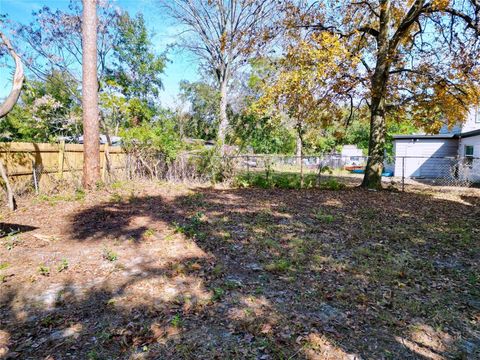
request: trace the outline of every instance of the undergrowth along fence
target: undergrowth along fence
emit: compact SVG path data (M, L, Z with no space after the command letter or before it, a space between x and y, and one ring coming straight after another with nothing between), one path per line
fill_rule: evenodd
M184 153L179 155L175 161L165 164L160 158L155 160L155 164L148 166L159 170L153 171L145 169L145 163L137 159L133 159L135 166L128 178L147 176L169 181L192 181L233 182L241 186L249 186L299 188L321 187L336 188L344 186L359 186L364 176L364 170L368 160L368 156L343 156L336 154L329 154L306 156L264 155L240 155L219 157L213 153ZM386 186L404 190L407 185L424 185L469 187L480 182L480 158L440 157L395 157L387 156L384 160L384 168L382 180Z
M267 180L272 179L280 174L304 174L304 180L307 187L329 180L334 179L346 185L360 185L364 175L364 171L368 160L368 156L343 156L336 154L327 154L300 157L294 156L260 155L244 155L239 157L241 166L244 172L258 176L263 173L263 177ZM407 157L397 156L386 156L384 160L384 167L382 181L388 185L404 190L407 185L423 185L469 187L480 184L480 158L472 157L440 157L412 156Z
M161 153L147 160L134 153L127 153L120 147L111 147L102 144L100 154L102 180L107 183L122 180L155 179L176 182L233 182L241 186L304 188L317 187L337 188L347 186L355 186L361 183L365 166L368 160L367 156L343 156L336 154L329 154L306 156L260 155L240 155L219 157L213 152L182 152L172 161L167 161ZM20 194L27 191L48 192L67 186L81 187L83 166L83 145L71 144L0 143L0 158L5 164L16 193ZM406 186L420 184L468 187L480 182L480 158L440 157L386 157L384 163L384 175L382 179L386 185L404 190Z

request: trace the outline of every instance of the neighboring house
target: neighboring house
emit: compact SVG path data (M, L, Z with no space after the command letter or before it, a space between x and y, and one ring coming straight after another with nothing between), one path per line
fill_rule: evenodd
M471 111L468 118L464 124L449 131L445 128L437 135L394 135L395 176L411 178L441 178L452 177L474 181L480 181L480 108Z

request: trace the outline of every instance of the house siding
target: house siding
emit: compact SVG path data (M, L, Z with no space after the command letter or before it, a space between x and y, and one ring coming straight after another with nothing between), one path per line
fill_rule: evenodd
M473 160L471 164L463 167L463 171L460 172L463 176L471 181L480 182L480 135L474 136L464 138L460 138L459 143L459 156L463 158L465 155L465 146L474 146L474 157L477 158Z
M416 177L425 178L434 178L447 177L451 175L451 168L458 151L458 139L395 139L394 146L396 158L394 176ZM453 159L445 159L445 157L451 158ZM404 161L401 157L405 157Z
M462 127L461 132L467 132L480 129L480 117L479 108L473 107L469 112L467 119L465 119L465 121L462 125Z

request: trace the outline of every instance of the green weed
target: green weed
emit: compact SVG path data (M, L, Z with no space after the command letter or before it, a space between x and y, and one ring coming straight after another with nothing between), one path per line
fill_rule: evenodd
M38 271L40 275L45 276L49 276L50 274L50 267L47 266L43 264L38 267Z
M330 223L334 222L335 219L333 215L329 214L326 214L321 211L317 211L314 215L315 219L316 219L321 222L326 223Z
M120 203L124 200L123 199L122 195L119 194L115 192L116 193L111 194L110 199L111 202L116 203Z
M104 248L103 253L103 255L102 255L104 259L109 261L112 262L116 261L118 259L118 255L113 250L106 248Z
M67 270L69 267L69 263L67 259L62 259L62 261L57 266L57 271L60 272Z
M213 289L213 292L212 301L217 301L221 300L225 293L225 291L224 289L220 287L217 287Z
M171 320L170 322L173 327L178 328L182 327L183 325L183 321L180 315L178 314L176 314Z
M291 268L291 264L289 260L285 259L279 259L265 266L265 270L272 272L285 272L290 270Z
M143 234L144 237L146 238L150 238L154 236L155 234L155 230L153 229L147 229Z

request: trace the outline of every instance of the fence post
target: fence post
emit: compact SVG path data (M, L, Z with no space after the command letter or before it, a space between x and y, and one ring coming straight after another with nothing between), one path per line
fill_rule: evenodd
M32 173L34 182L35 194L38 195L39 193L39 186L38 182L37 173L36 162L34 161L32 161Z
M103 159L103 165L102 167L102 162L101 160L101 164L102 174L101 175L102 181L106 182L106 177L109 165L109 147L108 143L105 143L103 147L103 157L100 159Z
M406 191L405 190L405 157L402 157L402 192Z
M61 140L59 144L58 163L58 170L57 172L60 179L63 179L64 167L65 147L65 140Z

